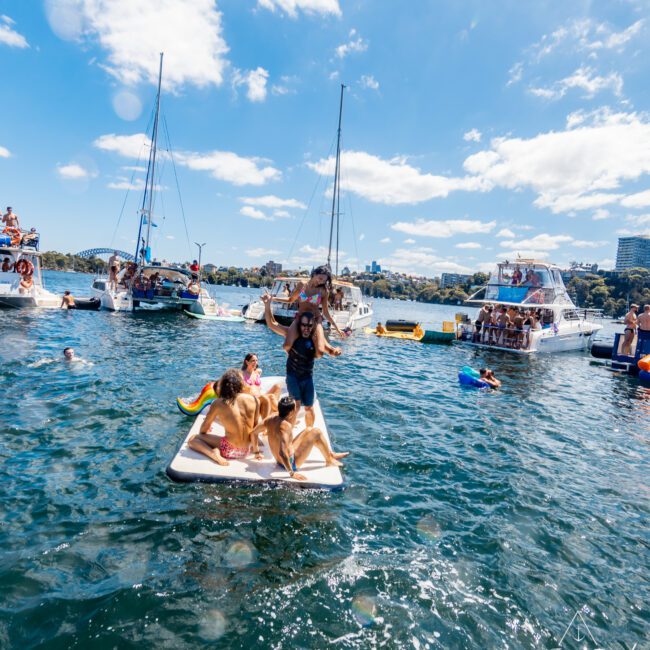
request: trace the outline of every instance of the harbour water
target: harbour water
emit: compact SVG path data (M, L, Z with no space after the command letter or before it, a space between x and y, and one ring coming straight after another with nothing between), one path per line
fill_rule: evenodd
M174 397L190 395L253 350L266 374L282 374L285 358L279 338L262 326L199 321L172 314L2 310L0 314L2 400L0 450L0 648L265 647L271 648L354 647L473 648L650 648L650 489L650 390L629 377L614 376L578 353L532 357L379 339L359 333L343 343L343 357L317 362L317 390L335 447L352 452L345 467L346 490L334 494L281 488L173 484L164 471L192 423L175 409ZM432 324L453 316L455 308L378 300L374 305L377 320L402 316ZM456 378L458 367L487 365L504 381L503 389L488 393L460 388ZM90 276L46 272L48 289L86 294ZM217 297L237 307L259 292L217 286ZM66 364L60 360L65 345L71 345L89 364Z

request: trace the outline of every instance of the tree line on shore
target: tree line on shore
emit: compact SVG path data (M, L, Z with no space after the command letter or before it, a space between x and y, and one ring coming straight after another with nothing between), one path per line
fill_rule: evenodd
M619 316L625 312L628 303L650 304L650 269L636 268L621 273L605 272L587 274L583 277L573 277L566 284L568 292L579 307L602 309L606 316ZM371 297L407 300L428 303L457 305L466 301L473 292L487 283L488 275L480 272L471 275L466 282L452 287L441 288L438 279L425 280L402 276L388 278L380 274L375 278L348 276L342 278L359 286L364 294ZM258 271L240 270L235 267L228 267L204 275L206 282L217 285L234 285L253 288L271 288L274 278L263 268ZM57 270L73 270L91 273L107 273L107 263L100 258L82 258L72 254L66 254L50 251L42 254L43 268Z

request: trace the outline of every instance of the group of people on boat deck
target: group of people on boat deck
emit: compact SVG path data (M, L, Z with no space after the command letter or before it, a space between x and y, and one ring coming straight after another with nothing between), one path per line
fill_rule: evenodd
M215 393L219 396L212 404L198 434L187 441L190 448L209 457L220 465L228 465L228 459L242 459L252 453L257 461L262 460L259 435L267 434L269 448L278 465L286 470L291 478L298 480L307 480L305 476L298 471L315 445L319 449L327 465L341 465L340 460L350 452L333 452L324 433L315 426L315 391L313 376L314 361L326 354L336 357L341 354L340 348L331 345L325 337L322 322L325 317L332 327L344 337L329 314L328 301L331 288L331 273L328 267L318 267L312 271L309 281L299 283L291 294L283 298L273 297L269 294L262 296L267 324L270 329L284 338L283 349L287 352L286 375L287 396L280 398L281 388L277 383L264 393L261 389L261 372L256 354L248 354L245 358L241 370L229 369L215 384ZM271 304L273 300L298 303L297 315L290 327L280 325L273 315ZM305 410L305 428L294 438L293 431L301 405ZM210 430L215 420L219 420L225 431L225 436L212 435Z
M530 332L543 329L544 323L542 309L523 309L513 306L485 304L479 311L475 324L474 341L486 344L515 349L526 349L530 346L531 338Z
M650 304L646 304L641 315L637 316L639 305L635 304L631 304L629 310L624 319L624 337L621 354L632 355L631 346L636 334L640 338L650 338Z

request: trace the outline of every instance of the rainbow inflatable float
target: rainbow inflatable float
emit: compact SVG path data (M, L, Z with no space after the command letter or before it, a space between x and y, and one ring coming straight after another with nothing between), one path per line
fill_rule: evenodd
M177 405L180 411L186 415L195 416L202 412L204 408L211 404L217 396L214 389L215 382L209 382L204 386L196 399L192 401L187 401L179 397L177 399Z

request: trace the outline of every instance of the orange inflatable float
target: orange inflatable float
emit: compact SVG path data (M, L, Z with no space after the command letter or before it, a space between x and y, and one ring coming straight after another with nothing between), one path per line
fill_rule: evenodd
M641 358L640 358L637 364L640 370L647 372L650 372L650 355L647 355Z

